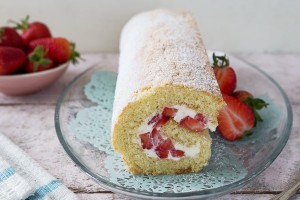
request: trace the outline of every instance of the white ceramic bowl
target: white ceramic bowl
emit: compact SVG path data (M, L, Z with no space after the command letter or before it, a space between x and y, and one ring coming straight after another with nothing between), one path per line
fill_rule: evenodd
M0 92L1 92L8 95L21 95L33 93L41 90L45 88L54 82L60 77L62 76L68 67L69 66L69 62L67 62L55 68L40 72L24 74L10 75L0 75Z

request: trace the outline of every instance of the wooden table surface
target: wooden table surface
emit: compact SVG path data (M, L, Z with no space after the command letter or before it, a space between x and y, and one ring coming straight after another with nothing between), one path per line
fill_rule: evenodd
M78 66L71 66L65 74L54 84L48 88L38 93L32 95L16 97L6 96L0 93L0 131L8 137L26 152L50 173L60 180L70 189L77 194L82 199L90 200L99 199L132 199L130 198L115 194L103 188L92 180L77 167L73 163L64 151L57 138L54 126L54 111L57 98L72 79L93 64L100 61L104 64L109 66L116 67L118 60L118 54L88 54L84 56L86 61ZM260 67L278 82L284 90L289 98L292 105L294 121L293 122L292 132L287 144L276 160L261 174L251 182L239 190L231 194L218 198L219 199L269 199L300 179L300 75L300 54L288 54L278 53L274 54L264 53L253 53L249 54L235 54L239 59L243 59ZM300 191L291 199L300 199Z

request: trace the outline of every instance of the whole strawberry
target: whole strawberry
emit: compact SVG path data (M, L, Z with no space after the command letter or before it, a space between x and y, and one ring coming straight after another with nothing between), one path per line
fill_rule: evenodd
M23 41L21 37L18 32L14 29L9 27L0 27L0 46L8 46L20 48L23 48Z
M70 42L66 39L61 37L57 37L53 38L47 38L39 39L32 41L29 45L29 49L32 50L36 47L38 46L42 46L47 52L47 57L54 61L57 65L58 64L64 63L70 60L74 63L78 62L77 61L77 58L81 56L80 55L75 49L75 44Z
M229 61L226 57L226 55L222 56L216 56L213 52L213 67L215 75L221 91L224 94L232 94L236 87L237 80L235 72L233 68L229 66Z
M26 60L26 56L24 52L21 49L13 47L0 47L0 75L8 75L13 73L22 67Z
M25 67L25 71L28 73L38 72L47 70L55 67L53 61L46 57L47 52L42 46L38 46L33 50L35 51L31 52L28 56L28 60Z
M27 46L31 41L42 38L47 38L52 37L49 29L46 24L45 24L41 22L33 22L29 23L29 16L26 17L26 18L19 23L14 23L16 24L15 29L23 31L21 35L23 39L25 45Z

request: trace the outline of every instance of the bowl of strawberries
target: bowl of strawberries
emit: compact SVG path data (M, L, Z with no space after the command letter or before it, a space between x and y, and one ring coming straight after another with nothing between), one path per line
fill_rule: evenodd
M19 23L13 22L14 27L4 26L0 28L0 92L9 95L21 95L33 93L41 90L53 83L64 74L71 62L76 63L80 55L75 49L75 44L63 37L53 37L47 25L41 22L29 22L29 17L27 17Z

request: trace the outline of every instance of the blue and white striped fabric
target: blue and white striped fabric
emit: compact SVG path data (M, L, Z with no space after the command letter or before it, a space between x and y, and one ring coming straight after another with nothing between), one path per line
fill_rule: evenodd
M77 200L76 195L69 190L61 182L56 179L40 166L37 162L32 159L24 152L6 137L0 133L0 199L3 200Z

